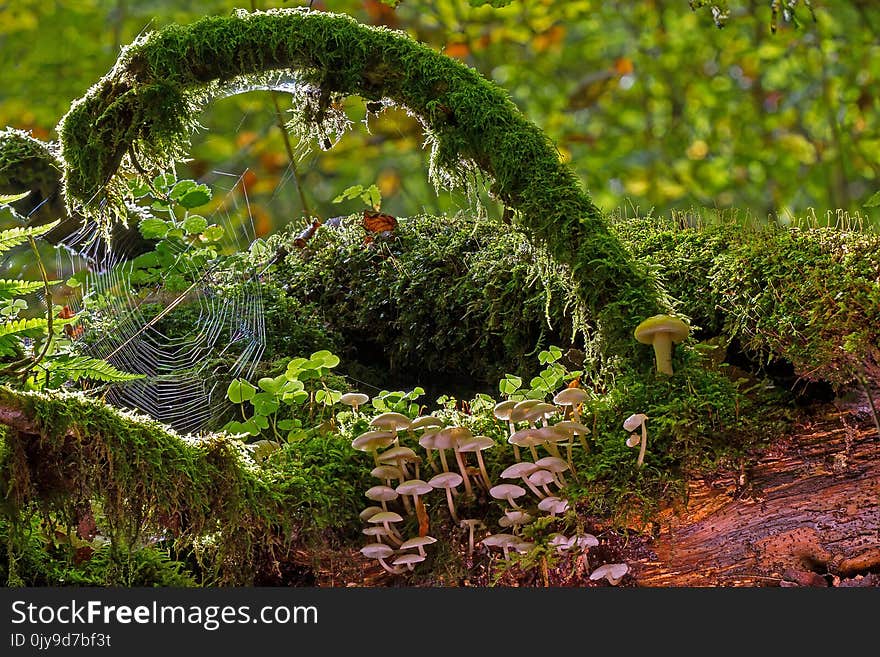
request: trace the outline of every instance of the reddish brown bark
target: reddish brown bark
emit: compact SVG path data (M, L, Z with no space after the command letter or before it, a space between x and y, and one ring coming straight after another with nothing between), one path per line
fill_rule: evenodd
M687 508L665 515L659 535L649 546L652 556L632 564L635 577L640 586L812 586L875 581L880 570L880 439L870 418L855 424L849 411L835 411L817 423L802 425L797 434L778 442L743 473L729 473L713 480L703 479L690 483Z

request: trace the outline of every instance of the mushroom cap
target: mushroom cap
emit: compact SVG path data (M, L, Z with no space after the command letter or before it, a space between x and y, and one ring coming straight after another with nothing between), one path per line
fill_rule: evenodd
M548 545L556 547L559 551L563 551L567 550L570 546L570 539L564 535L558 533L554 534L548 542ZM557 498L544 498L547 499L559 499Z
M413 431L428 428L443 427L443 421L433 415L419 416L410 423L409 429Z
M589 429L581 423L570 420L563 420L552 425L552 426L559 430L569 432L573 434L586 435L589 433Z
M544 402L540 402L527 410L523 419L530 421L534 421L554 414L559 412L559 410L555 405Z
M476 436L469 440L466 440L459 444L458 449L461 452L476 452L488 449L494 446L495 442L491 437L485 436Z
M535 547L534 542L520 540L511 546L514 550L519 553L526 553Z
M394 549L387 545L382 543L372 543L374 544L369 544L361 548L360 552L367 558L386 558L390 556L394 553Z
M388 486L381 485L377 486L370 487L365 493L365 496L372 501L390 501L395 499L398 497L398 493L395 489Z
M439 431L433 436L434 440L434 447L438 449L457 449L459 443L470 440L474 437L471 431L464 427L448 427Z
M511 534L502 533L498 534L494 534L486 537L481 540L480 543L488 547L503 547L518 543L521 539Z
M367 521L376 514L384 511L385 510L378 506L369 506L359 513L359 518L363 521Z
M400 550L405 550L436 543L437 539L430 536L422 536L420 537L415 537L407 540L400 545Z
M418 442L420 446L426 449L436 449L436 436L440 429L430 428L425 430L421 437L419 438Z
M339 401L343 404L350 406L359 406L369 401L368 395L356 392L350 392L342 395L341 396Z
M489 492L492 497L496 499L518 498L526 494L526 490L516 484L500 484L490 488Z
M510 466L501 473L501 477L507 479L515 479L527 476L537 470L538 466L530 462L521 462Z
M459 521L459 525L464 527L467 526L473 527L475 529L486 528L485 524L479 519L463 519Z
M499 519L498 524L503 528L528 524L534 521L533 516L523 511L509 511Z
M501 420L509 420L512 409L516 406L516 402L512 400L506 400L495 405L493 412L494 417Z
M535 465L542 469L551 471L552 473L563 472L569 470L569 465L564 459L552 456L547 456L536 461Z
M625 420L623 424L623 428L627 431L633 431L637 428L642 425L645 420L649 419L648 416L642 413L638 413L630 416Z
M371 536L384 536L389 534L389 532L384 526L380 525L366 526L362 531L363 534Z
M549 426L538 428L535 435L540 437L544 442L553 443L563 442L569 439L572 435L571 431L567 431L563 428L559 428L555 425L549 425Z
M626 443L627 447L633 448L639 445L641 441L641 438L639 434L633 433L627 438Z
M377 416L370 421L370 426L377 427L385 429L394 430L409 429L411 421L408 417L402 414L394 412L386 412Z
M528 476L528 481L534 485L546 485L555 482L555 478L552 472L543 469L539 469Z
M564 513L569 507L567 500L563 500L557 497L550 496L543 499L538 505L538 509L542 511L556 513Z
M379 465L371 470L371 475L376 478L385 480L392 479L398 479L402 476L402 472L398 467L391 465Z
M565 388L554 396L553 400L554 404L562 406L572 406L583 402L588 397L588 393L582 388L574 387L576 388Z
M518 422L524 420L526 415L531 408L540 403L543 403L538 399L527 399L516 403L512 409L509 416L509 421Z
M373 430L364 433L355 438L352 442L352 447L359 451L371 451L389 446L394 440L394 434L390 432Z
M388 511L384 511L371 516L367 521L371 523L376 524L391 522L391 523L403 521L403 517L394 512Z
M606 564L599 567L590 574L590 580L597 580L604 577L613 585L619 582L622 578L629 570L629 566L624 563L618 563L616 564Z
M417 553L408 553L399 556L393 561L393 565L405 565L409 566L424 561L427 558Z
M547 440L537 433L539 430L532 427L529 427L515 432L508 438L508 443L523 447L527 447L541 444Z
M402 446L398 446L385 451L377 456L380 462L394 461L401 460L409 462L421 462L421 458L410 448Z
M418 479L412 479L404 482L397 486L396 492L402 495L423 495L433 490L433 487L425 481Z
M599 540L594 535L590 534L584 534L584 535L575 537L575 542L580 548L585 549L590 547L594 547L599 545ZM615 564L619 566L626 566L626 564ZM628 571L628 565L627 568Z
M690 329L689 325L680 319L667 315L660 314L648 318L640 323L636 328L634 332L634 336L637 341L647 344L652 344L654 340L654 336L659 333L667 333L673 343L678 343L688 336Z
M453 472L446 473L440 473L431 478L428 483L434 488L454 488L463 483L463 479L460 474Z

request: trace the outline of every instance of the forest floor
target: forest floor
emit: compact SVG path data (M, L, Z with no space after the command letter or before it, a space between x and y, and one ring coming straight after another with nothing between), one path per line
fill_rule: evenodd
M601 538L601 546L589 550L590 563L627 562L631 569L620 586L666 587L880 586L880 441L865 395L814 405L803 411L791 430L757 453L740 470L720 470L688 480L686 500L665 508L647 524L634 523L624 531L604 526L599 519L587 518L588 523ZM477 550L469 557L464 550L465 539L452 561L460 564L458 571L444 572L442 565L417 581L390 576L372 561L368 565L355 548L328 549L320 554L302 551L290 556L306 577L296 583L323 586L599 586L608 584L589 581L589 564L583 556L562 558L550 566L499 568L499 561Z

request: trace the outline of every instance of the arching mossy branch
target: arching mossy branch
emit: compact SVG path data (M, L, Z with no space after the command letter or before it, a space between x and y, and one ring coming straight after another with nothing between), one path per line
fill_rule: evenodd
M601 215L545 134L521 114L506 93L474 70L395 31L364 26L346 16L293 9L206 18L189 25L173 25L140 38L124 50L114 68L82 98L75 102L59 126L68 203L109 221L123 207L121 173L133 173L136 167L158 170L184 154L199 110L230 81L278 70L293 71L316 91L303 119L321 125L334 98L350 95L389 100L418 116L433 144L431 170L433 180L452 185L478 170L488 176L494 196L517 211L519 221L534 240L544 243L553 257L572 268L589 315L597 325L604 353L648 361L649 353L635 344L630 333L640 320L661 310L658 289L649 274L631 260L609 230Z

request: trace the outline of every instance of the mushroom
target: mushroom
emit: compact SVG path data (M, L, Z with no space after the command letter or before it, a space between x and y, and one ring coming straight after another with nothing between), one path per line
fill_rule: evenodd
M516 406L516 402L512 400L509 400L497 403L493 410L493 414L496 418L507 422L510 434L514 434L515 430L514 422L510 419L513 408ZM519 447L514 444L514 452L515 460L519 461L521 457L519 451Z
M419 430L431 430L430 433L437 433L435 432L444 426L442 420L431 415L420 416L411 422L409 430L412 433ZM427 459L432 470L436 473L438 469L434 460L431 447L422 446L425 447ZM426 436L429 432L425 431Z
M368 520L369 523L374 524L382 524L388 532L389 537L400 539L400 535L394 527L389 524L403 521L403 517L394 512L388 511L384 511L371 516ZM395 540L399 544L402 540Z
M386 510L378 506L370 506L360 512L359 517L362 521L367 522L371 516Z
M404 482L395 489L397 493L404 496L408 495L413 497L414 504L418 507L419 496L428 493L433 489L431 485L424 481L419 479L415 479Z
M589 579L595 581L604 578L613 586L619 583L629 570L629 566L624 563L619 563L615 564L606 564L599 567L591 573Z
M548 512L552 517L559 513L563 513L568 510L569 506L567 501L554 496L550 496L543 499L538 505L538 509L542 511Z
M402 471L398 467L389 465L379 465L371 470L371 475L376 478L383 480L390 486L390 484L393 479L397 479L402 483L405 479Z
M519 538L511 534L501 533L503 534L496 534L485 537L479 544L484 545L487 547L499 547L502 549L505 560L509 557L509 548L514 545L520 542Z
M530 410L538 404L542 403L540 399L527 399L516 403L511 409L509 417L510 422L514 423L518 422L525 421L526 417Z
M541 438L543 447L554 457L561 457L556 443L570 441L572 437L572 433L564 428L560 428L556 425L548 425L537 429L535 435Z
M522 510L513 499L526 495L526 491L521 487L514 484L500 484L493 487L489 491L490 495L496 499L504 499L517 510Z
M388 533L383 526L374 525L372 526L365 527L362 531L363 534L374 537L381 543L383 537L388 536ZM399 541L394 541L390 536L389 538L392 542L399 543Z
M639 413L630 416L624 421L623 428L627 431L633 431L641 425L641 436L640 443L641 445L637 461L637 467L641 468L645 459L647 437L645 420L649 419L647 415ZM632 434L626 441L627 446L634 447L637 443L634 438L638 438L638 434Z
M526 412L523 419L524 419L532 423L536 428L538 424L539 419L542 426L547 426L547 419L552 415L558 412L557 407L548 403L539 401L539 403L532 405Z
M564 407L569 407L575 422L580 422L580 416L577 408L588 397L588 393L584 390L575 386L574 388L565 388L554 396L553 401L556 405Z
M341 394L340 403L353 407L355 413L357 413L359 406L364 404L369 401L368 395L356 392Z
M599 540L593 534L585 534L581 536L572 537L572 545L576 545L585 551L590 547L595 547L599 545Z
M570 539L562 534L554 534L548 542L548 546L555 547L558 553L563 553L569 550L572 544Z
M383 511L388 511L386 502L396 499L399 493L389 486L380 485L369 488L365 493L365 496L372 501L380 502Z
M367 431L354 439L351 444L353 448L359 451L370 452L373 456L375 465L379 466L378 449L388 447L393 442L395 437L393 433L385 431Z
M423 557L427 556L423 546L435 543L438 540L430 536L422 536L420 537L416 537L409 539L401 544L399 549L402 550L417 548L419 554Z
M538 433L539 429L533 427L530 427L516 431L508 439L508 443L521 447L528 447L532 456L535 461L539 459L535 446L544 442L544 438Z
M486 527L482 521L478 519L465 519L460 521L460 526L468 528L468 553L469 557L473 553L474 547L474 533L476 529L485 529Z
M547 496L553 496L548 487L548 484L553 483L559 484L553 473L544 469L538 469L528 476L528 481L537 486L541 486L546 493Z
M465 465L459 447L459 443L472 440L474 437L470 430L464 427L450 427L438 431L433 437L433 443L436 448L441 451L441 461L443 453L442 450L450 447L453 451L463 480L466 496L472 496L472 489Z
M392 555L395 551L390 547L382 543L376 543L364 546L360 551L365 557L377 559L383 568L388 572L392 574L400 574L402 571L386 564L385 559Z
M412 449L402 446L398 446L387 450L379 455L378 454L377 460L379 464L391 462L395 462L403 473L405 477L409 477L409 472L405 464L411 462L416 464L416 477L418 477L418 465L421 459Z
M498 523L502 528L513 527L515 533L519 527L534 521L533 516L524 511L507 511L503 517L499 519Z
M411 420L406 416L402 414L394 412L386 412L377 416L370 421L370 426L380 429L393 432L395 443L397 440L397 434L399 430L408 430L411 424Z
M672 348L673 343L679 343L687 337L690 329L689 325L680 319L667 315L660 314L650 317L639 324L634 331L634 337L638 342L652 345L654 349L657 373L673 376L672 359Z
M585 437L589 430L586 426L579 422L571 420L564 420L552 425L557 428L572 432L572 434L578 435L580 443L585 452L590 452L590 448L586 441ZM569 445L568 453L569 455L569 462L571 459L571 446Z
M501 473L501 477L505 479L513 479L520 478L539 499L546 497L528 480L528 476L537 470L538 466L533 463L527 462L520 462L508 467Z
M459 452L464 453L468 453L472 452L476 453L479 468L487 489L492 486L481 452L494 446L496 441L487 436L476 436L471 439L460 443L458 447Z
M535 465L554 474L557 480L556 483L561 488L566 485L566 481L562 473L570 468L567 462L559 457L548 456L550 457L545 457L535 462Z
M400 556L395 559L393 563L395 566L404 565L411 571L414 570L415 564L422 562L427 558L424 555L408 553Z
M463 480L461 476L457 473L451 472L446 472L433 476L428 483L434 488L444 488L445 490L448 505L452 519L457 522L457 517L452 496L452 489L461 484Z

